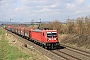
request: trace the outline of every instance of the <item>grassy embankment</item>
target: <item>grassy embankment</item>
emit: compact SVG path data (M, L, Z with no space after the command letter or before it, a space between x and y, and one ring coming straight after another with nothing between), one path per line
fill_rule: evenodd
M18 50L19 49L14 46L11 46L9 45L7 40L6 39L5 35L5 31L3 31L0 27L0 60L16 60L20 58L26 58L30 57L26 54L25 54Z

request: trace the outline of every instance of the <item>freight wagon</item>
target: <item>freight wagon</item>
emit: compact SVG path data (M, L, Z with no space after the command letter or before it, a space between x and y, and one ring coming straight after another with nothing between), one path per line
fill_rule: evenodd
M25 27L22 27L21 30L21 36L24 37L25 35Z
M6 29L12 32L12 27L14 26L7 26Z

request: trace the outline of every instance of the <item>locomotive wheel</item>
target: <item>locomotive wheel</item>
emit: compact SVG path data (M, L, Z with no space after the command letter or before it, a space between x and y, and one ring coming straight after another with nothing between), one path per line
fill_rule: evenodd
M42 47L45 48L45 47L42 43Z
M45 48L46 49L48 49L46 45Z
M42 47L46 49L47 49L47 45L46 47L43 43Z

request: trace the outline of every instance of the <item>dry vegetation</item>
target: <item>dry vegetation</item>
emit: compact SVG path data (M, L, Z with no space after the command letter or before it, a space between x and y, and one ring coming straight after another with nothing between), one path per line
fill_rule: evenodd
M73 44L79 47L82 47L90 49L90 17L86 17L88 16L84 17L80 17L75 19L68 19L66 23L64 24L60 22L57 20L56 20L52 22L50 22L46 24L42 24L40 27L41 29L44 28L57 29L60 36L60 42L63 43L67 44L65 43L69 44L67 43L72 44Z

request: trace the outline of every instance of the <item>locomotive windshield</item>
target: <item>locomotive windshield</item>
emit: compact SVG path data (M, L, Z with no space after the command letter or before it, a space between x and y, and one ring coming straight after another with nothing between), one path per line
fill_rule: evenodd
M47 37L50 38L55 38L57 35L57 33L55 32L47 32Z

